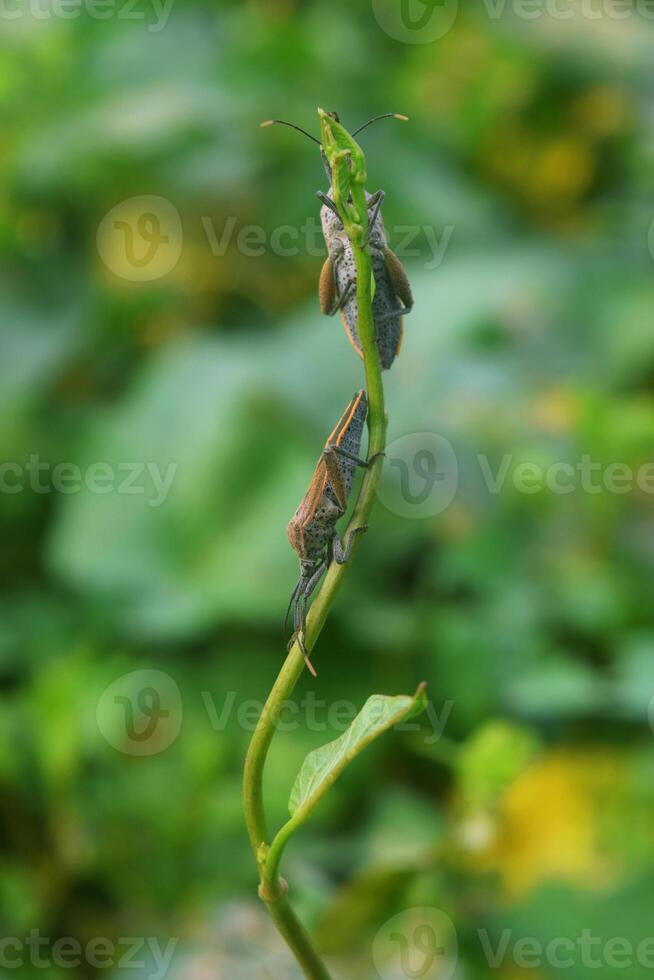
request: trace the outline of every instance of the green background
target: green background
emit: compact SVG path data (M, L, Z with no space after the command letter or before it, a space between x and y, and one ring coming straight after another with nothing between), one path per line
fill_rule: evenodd
M424 678L445 730L389 733L348 771L289 849L284 866L297 907L339 977L375 978L371 942L392 916L416 906L443 910L458 936L457 978L648 977L644 961L619 969L595 946L601 964L526 966L513 951L517 940L594 936L637 944L653 935L654 853L654 721L653 483L621 492L522 490L513 473L519 463L624 463L635 473L651 461L654 426L653 258L647 243L654 212L651 68L654 22L644 16L612 17L610 2L570 19L491 16L484 5L462 5L452 29L433 43L400 43L382 30L369 2L268 0L222 4L178 1L162 25L149 5L69 18L4 5L0 38L0 242L0 451L3 467L0 638L0 911L3 937L42 936L177 939L170 980L298 976L256 900L256 877L240 810L241 767L257 699L265 697L284 655L281 621L298 568L284 533L327 434L363 376L338 320L320 317L315 294L323 251L300 243L292 256L270 246L276 228L316 223L323 175L316 147L288 129L258 129L260 120L279 115L318 133L316 105L336 110L351 128L380 111L405 111L410 123L383 122L363 135L371 190L386 189L384 214L392 245L415 227L417 254L404 257L416 299L400 357L386 378L390 441L425 431L447 437L459 463L453 502L426 518L379 503L314 656L319 679L303 678L296 694L305 705L275 741L266 782L272 821L283 821L291 784L306 753L343 730L329 705L361 706L371 693L409 693ZM160 507L142 475L142 493L52 487L55 464L99 464L174 464L173 484ZM181 222L141 277L118 230L101 221L116 206L129 225L143 215L142 195L168 201ZM169 713L149 741L131 741L116 690L149 708L158 692ZM153 976L154 966L140 953L143 967L50 967L49 976ZM479 456L496 472L508 457L506 481L495 494L484 483ZM261 229L263 254L249 255L237 235L249 225ZM512 930L501 966L489 966L479 929L494 947ZM434 269L429 241L446 233L447 249ZM39 493L25 466L46 463ZM27 959L20 975L45 975ZM424 976L449 977L448 962ZM306 697L320 701L312 723ZM165 248L180 256L167 271Z

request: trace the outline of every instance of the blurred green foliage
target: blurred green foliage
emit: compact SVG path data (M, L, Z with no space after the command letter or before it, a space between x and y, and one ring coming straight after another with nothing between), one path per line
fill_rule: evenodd
M148 937L178 938L170 978L297 976L259 907L239 799L248 702L264 698L284 654L281 620L297 569L284 533L329 427L361 380L361 368L337 322L320 318L315 297L320 255L245 254L236 236L251 224L265 233L316 220L324 177L315 147L288 130L258 130L259 120L279 115L317 131L316 105L337 108L348 125L390 109L410 114L410 124L381 124L364 135L371 189L386 188L386 226L453 231L441 265L429 269L429 238L420 231L418 256L406 259L416 299L401 356L386 379L391 440L415 432L440 432L457 450L460 484L453 504L431 519L407 520L379 505L317 651L318 683L308 678L297 694L361 707L372 690L395 695L425 678L446 730L439 741L404 733L383 741L349 769L288 852L288 869L298 907L342 977L374 977L369 944L384 920L411 905L443 908L457 926L460 977L558 976L551 965L525 971L512 961L490 970L477 930L548 939L592 930L604 939L650 937L654 875L654 737L647 716L654 690L654 509L648 493L520 493L512 480L490 495L475 460L575 464L581 457L638 468L651 460L654 425L654 282L647 234L654 219L651 112L652 22L638 17L528 21L465 4L452 31L432 45L399 44L381 30L369 5L333 0L178 3L160 31L147 4L134 9L146 19L23 16L3 22L0 40L1 458L22 468L28 462L176 466L166 502L130 493L2 492L0 642L1 936ZM166 750L138 758L117 749L98 720L97 706L109 684L138 669L165 671L177 684L184 708L180 734ZM166 276L143 283L123 279L125 257L102 261L95 235L109 209L140 195L161 195L179 212L183 237L180 260ZM267 785L274 820L284 820L290 787L306 753L339 734L331 723L319 732L302 722L275 741ZM207 227L219 237L232 220L235 228L221 255L212 253ZM576 962L574 977L609 974ZM648 975L635 963L621 977Z

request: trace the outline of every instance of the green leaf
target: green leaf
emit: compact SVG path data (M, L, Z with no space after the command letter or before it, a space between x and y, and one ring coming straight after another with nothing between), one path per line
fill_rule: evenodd
M369 698L360 712L345 732L337 739L313 751L306 757L292 790L289 802L289 809L292 816L305 817L316 806L349 763L370 743L393 726L421 713L427 705L426 686L423 682L413 696L394 696L374 695Z

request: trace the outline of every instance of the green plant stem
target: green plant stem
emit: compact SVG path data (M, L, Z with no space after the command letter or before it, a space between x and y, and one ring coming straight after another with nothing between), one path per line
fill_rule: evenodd
M290 818L270 845L263 801L263 779L265 762L283 706L292 693L305 665L299 645L296 641L291 648L267 700L249 746L246 758L244 777L244 800L247 828L260 875L260 896L265 903L277 927L309 980L329 980L329 975L313 947L309 938L288 902L286 882L279 876L279 865L285 845L302 821ZM364 357L368 402L369 456L384 452L387 423L379 355L374 339L371 290L371 261L369 253L358 242L352 241L357 274L358 332ZM308 653L314 648L348 567L332 562L309 612L305 644ZM367 523L381 471L380 458L365 473L346 535ZM360 535L354 540L353 553L358 541Z
M304 821L294 816L284 824L275 836L266 857L265 865L262 870L262 892L267 893L275 887L280 878L279 867L282 855L287 843L298 828Z
M310 980L331 980L330 975L315 950L308 935L297 918L285 894L271 902L266 900L267 908L279 932L296 958L306 977Z

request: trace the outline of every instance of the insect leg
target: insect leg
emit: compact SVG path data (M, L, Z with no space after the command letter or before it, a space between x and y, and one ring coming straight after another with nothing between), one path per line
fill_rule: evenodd
M318 568L308 580L301 591L296 604L294 622L298 643L306 663L313 676L317 676L315 669L312 665L305 647L304 641L306 634L306 603L315 590L326 568L324 560Z
M346 256L346 248L343 242L340 238L336 238L332 245L331 249L333 257L333 272L336 285L336 289L340 294L339 306L343 306L348 302L351 297L352 292L356 290L356 278L352 277L346 282L345 287L341 289L338 283L339 273L339 269Z
M346 564L349 560L351 551L355 538L358 534L365 533L368 529L368 525L361 525L350 532L343 547L337 533L335 533L333 543L333 557L337 564Z
M385 192L381 188L369 197L367 204L369 210L375 208L377 213L378 209L385 196ZM374 217L376 218L376 212Z
M375 318L375 326L397 317L407 315L413 310L413 306L406 308L402 308L379 316Z
M352 293L356 290L356 282L354 279L350 279L346 285L344 290L337 297L337 305L334 313L346 305L352 297Z
M298 596L302 582L302 576L301 576L294 588L290 598L284 621L284 637L288 637L288 626L291 609L293 608Z
M336 205L334 201L327 195L322 191L319 191L315 194L322 204L326 206L335 213L340 221L340 216Z
M345 248L339 240L331 247L334 253L331 259L331 270L333 278L333 306L328 315L333 315L345 306L350 300L354 291L356 290L356 279L350 278L342 290L338 281L338 270L345 253Z
M385 453L377 453L368 459L364 460L337 445L333 444L326 447L323 451L322 456L330 483L342 512L347 509L347 492L342 473L335 456L347 459L363 468L368 468L376 459L385 455Z
M368 210L372 209L373 213L369 218L369 229L363 244L367 245L373 228L377 220L381 206L385 196L385 192L380 189L368 200ZM322 191L319 191L315 194L322 204L328 207L340 219L340 215L337 207L334 201Z
M316 672L309 658L304 642L305 628L300 626L305 618L303 603L304 594L300 593L297 598L294 613L294 633L289 645L290 648L294 640L297 640L301 652L308 668L314 677L317 676Z
M323 452L323 456L327 453L334 453L350 460L363 468L367 468L378 458L383 457L387 454L380 452L374 454L366 460L363 460L338 445L329 445Z
M380 189L368 200L368 209L373 211L372 212L368 219L368 228L363 245L367 246L373 233L378 216L386 193Z
M306 665L313 677L317 677L317 672L310 659L307 651L304 645L303 633L300 631L297 635L297 641L304 659Z
M340 291L336 278L333 261L329 256L324 263L319 282L319 301L321 312L329 316L333 316L349 302L356 287L356 283L352 278L347 284L344 290Z
M302 610L302 631L306 632L306 602L311 596L315 590L326 568L326 564L323 560L316 570L308 580L301 594Z

